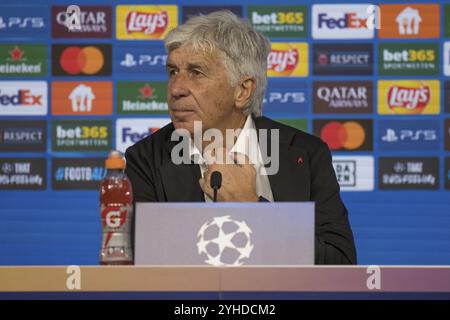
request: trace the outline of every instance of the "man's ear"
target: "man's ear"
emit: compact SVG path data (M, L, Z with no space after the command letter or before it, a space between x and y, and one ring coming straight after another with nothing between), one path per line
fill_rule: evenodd
M248 105L251 99L252 98L256 88L256 83L253 77L248 76L244 78L243 78L238 86L235 91L235 105L238 109L242 109Z

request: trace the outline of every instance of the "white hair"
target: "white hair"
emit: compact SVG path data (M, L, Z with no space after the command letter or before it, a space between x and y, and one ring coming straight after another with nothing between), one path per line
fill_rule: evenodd
M166 49L169 53L178 48L184 46L192 47L194 51L210 52L217 50L223 54L223 61L233 87L237 86L244 76L250 76L255 80L256 86L255 91L248 104L243 110L244 115L252 114L256 117L261 116L263 98L267 85L267 58L271 49L269 40L262 34L254 30L251 26L231 12L227 10L222 10L205 15L201 15L190 18L187 22L170 31L164 40Z

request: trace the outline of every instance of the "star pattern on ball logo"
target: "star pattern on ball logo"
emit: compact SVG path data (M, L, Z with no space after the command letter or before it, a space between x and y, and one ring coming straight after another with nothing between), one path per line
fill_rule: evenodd
M197 244L198 254L206 257L205 263L215 266L239 266L244 264L245 260L249 258L255 246L251 243L251 235L252 231L245 221L239 221L232 219L228 214L227 216L215 217L210 221L204 223L200 228L197 234L198 240Z

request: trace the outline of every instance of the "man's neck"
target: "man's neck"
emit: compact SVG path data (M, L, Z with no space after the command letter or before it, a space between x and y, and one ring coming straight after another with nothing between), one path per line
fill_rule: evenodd
M239 130L243 128L248 117L241 114L236 120L231 123L228 123L225 127L217 128L222 134L222 145L220 145L220 141L214 142L216 141L205 141L205 139L202 139L202 150L204 151L209 144L215 143L214 148L223 148L230 149L235 144L241 130ZM227 130L230 130L235 133L231 135L229 133L227 136Z

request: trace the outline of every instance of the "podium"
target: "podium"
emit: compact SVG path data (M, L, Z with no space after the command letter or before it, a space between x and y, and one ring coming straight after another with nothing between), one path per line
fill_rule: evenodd
M425 298L438 299L450 299L450 267L442 266L307 266L288 266L216 267L191 267L163 266L159 267L137 266L12 266L0 268L0 299L39 299L44 298L55 299L95 299L99 298L128 299L312 299L377 299L381 298L392 299Z

